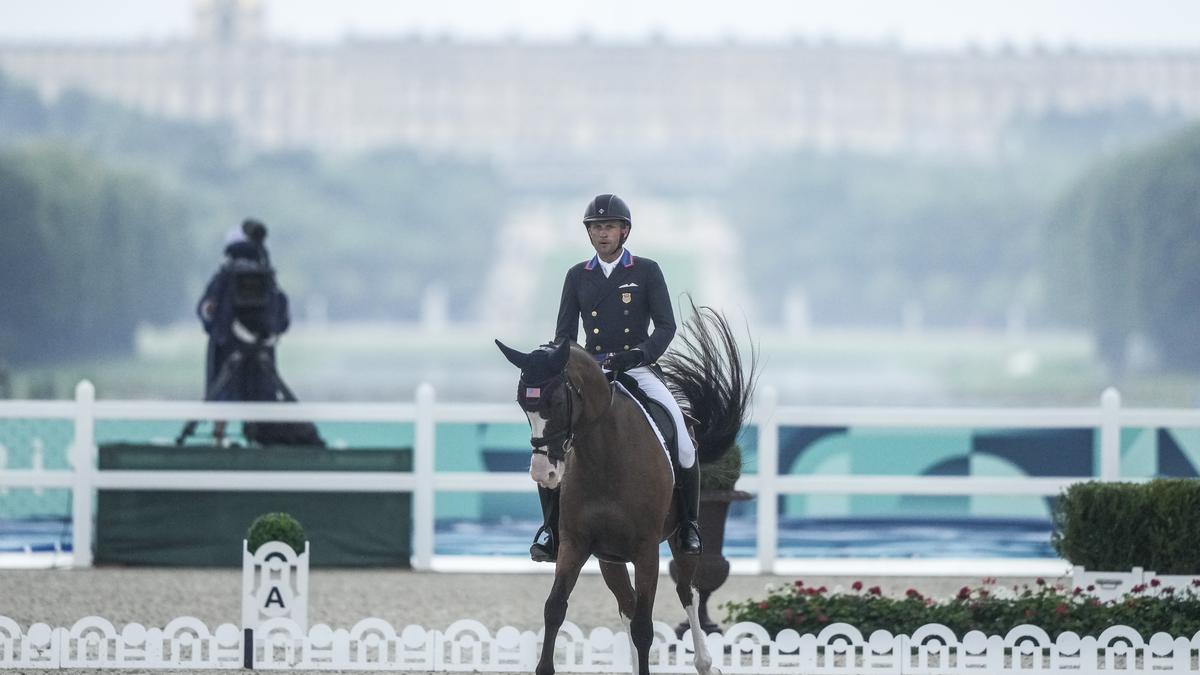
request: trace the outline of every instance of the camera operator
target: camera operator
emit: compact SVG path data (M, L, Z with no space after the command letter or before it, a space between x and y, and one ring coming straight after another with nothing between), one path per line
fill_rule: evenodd
M206 401L280 401L280 383L274 365L274 347L280 334L286 331L290 323L287 295L278 287L265 244L267 230L264 223L248 218L240 229L232 230L226 237L225 260L210 281L197 306L197 313L209 337L206 365ZM219 443L224 434L224 424L218 422L213 432Z

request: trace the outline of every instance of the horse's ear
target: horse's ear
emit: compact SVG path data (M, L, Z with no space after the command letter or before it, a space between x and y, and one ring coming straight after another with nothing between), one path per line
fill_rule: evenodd
M529 355L523 353L507 346L502 343L497 339L495 343L508 361L518 368L524 370L529 360Z
M550 366L557 374L565 369L570 353L570 342L564 339L550 355Z

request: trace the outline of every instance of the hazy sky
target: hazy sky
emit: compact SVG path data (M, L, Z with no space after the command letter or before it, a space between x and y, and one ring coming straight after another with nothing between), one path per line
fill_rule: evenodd
M894 40L906 46L942 48L976 44L990 47L1001 43L1129 47L1200 47L1200 0L747 0L708 2L691 0L267 0L269 32L278 37L311 40L334 40L346 34L446 33L466 38L570 39L584 31L599 39L636 40L656 32L675 40L709 40L733 37L745 40L831 37L856 41ZM0 40L164 38L189 34L191 0L0 0Z

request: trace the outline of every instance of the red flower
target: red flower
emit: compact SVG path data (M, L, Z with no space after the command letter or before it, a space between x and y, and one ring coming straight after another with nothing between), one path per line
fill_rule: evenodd
M1132 592L1135 594L1139 594L1145 591L1147 587L1145 584L1138 584L1133 587Z
M857 592L857 591L861 591L863 587L863 585L861 581L855 581L852 585L852 589Z
M1039 586L1043 586L1047 583L1046 582L1044 578L1038 577L1036 580L1036 584Z
M880 586L873 586L868 589L868 593L875 596L881 596L882 592Z
M994 585L998 583L996 577L985 577L982 581L982 585Z
M1099 599L1093 598L1090 602L1089 604L1094 607L1098 607L1101 606L1101 601L1100 603Z
M916 590L912 588L906 590L905 596L909 598L920 598L921 594Z
M1159 579L1155 578L1150 580L1150 586L1153 587L1157 587L1161 585L1161 583Z
M829 622L829 618L827 615L823 614L819 614L816 618L819 623L827 623Z
M1078 596L1082 594L1083 593L1083 589L1079 587L1075 587L1073 593L1074 596Z
M1069 610L1066 604L1061 603L1056 606L1055 611L1057 615L1061 616L1065 616Z
M1094 592L1095 590L1095 586L1093 585L1088 585L1086 589L1089 592Z
M763 601L758 604L759 609L765 610L769 608L769 604L767 601Z
M785 608L782 613L783 618L787 621L791 620L793 616L793 610L789 608Z
M1031 607L1030 609L1026 609L1024 613L1025 618L1028 619L1033 618L1035 614L1034 610Z
M1196 578L1198 579L1193 579L1191 583L1193 587L1200 587L1200 578Z
M971 594L971 591L969 587L964 586L960 590L957 597L961 600L964 600L969 598Z
M804 584L803 580L797 579L794 583L795 588L803 588Z
M1173 595L1175 591L1175 587L1165 587L1162 591L1163 594L1168 595Z

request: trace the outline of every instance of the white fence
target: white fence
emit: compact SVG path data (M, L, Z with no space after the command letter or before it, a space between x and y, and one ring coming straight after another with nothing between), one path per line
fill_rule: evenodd
M761 388L750 417L758 432L758 474L742 476L737 488L757 494L757 572L777 571L778 496L797 494L1016 495L1052 496L1080 480L1121 480L1120 434L1123 427L1200 427L1200 410L1123 409L1116 389L1105 390L1098 407L1017 409L855 408L780 406L774 388ZM413 494L413 568L430 570L434 548L434 497L437 492L474 491L533 492L534 486L526 473L435 472L436 426L441 423L524 423L525 417L514 403L492 404L438 403L432 385L421 384L412 403L211 403L95 400L93 385L85 380L78 385L74 402L0 401L0 419L73 419L74 437L69 452L69 470L0 469L0 487L72 489L74 565L91 566L94 495L97 489L208 490L262 490L262 471L149 471L97 469L96 420L144 420L229 419L249 421L390 422L415 425L413 472L329 472L283 471L271 473L272 491L409 492ZM1097 429L1100 437L1100 475L1064 477L910 477L858 475L834 476L779 475L779 432L781 426L924 428Z
M493 632L475 620L460 620L439 631L412 624L400 630L379 619L365 619L348 629L319 624L306 631L288 620L268 620L250 635L231 623L213 629L193 617L179 617L161 628L130 624L120 630L103 617L87 617L66 628L37 623L25 630L13 620L0 615L0 669L42 670L75 668L156 670L211 669L378 671L530 673L536 665L543 634L507 626ZM815 635L785 629L773 638L758 624L740 623L705 638L714 665L725 673L859 675L958 675L1016 673L1076 675L1095 673L1174 675L1199 673L1200 636L1152 635L1148 640L1127 626L1111 626L1096 637L1067 632L1053 639L1039 626L1021 625L1000 636L973 630L960 637L941 624L927 624L907 635L879 630L867 636L849 624L831 624ZM601 627L586 633L568 621L561 627L556 644L556 669L560 672L595 673L629 672L631 662L628 635ZM678 639L669 625L655 621L649 664L658 673L695 673L690 636Z

